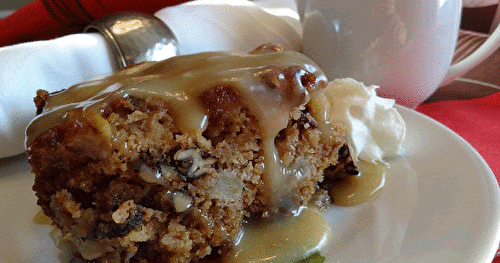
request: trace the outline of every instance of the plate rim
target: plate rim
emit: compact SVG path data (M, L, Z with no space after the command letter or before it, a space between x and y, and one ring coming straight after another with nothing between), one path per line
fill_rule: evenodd
M500 184L492 170L478 151L467 141L457 133L445 125L434 119L424 114L412 109L396 104L395 107L402 116L406 124L408 116L422 119L428 122L450 135L452 135L454 140L461 145L463 149L470 152L479 166L483 171L482 176L486 181L486 183L489 188L487 189L490 197L490 204L492 208L496 208L490 213L497 216L492 217L491 220L492 224L496 226L496 230L491 233L492 240L487 248L485 248L485 253L483 257L488 262L492 262L497 252L500 248ZM480 262L484 262L482 259Z

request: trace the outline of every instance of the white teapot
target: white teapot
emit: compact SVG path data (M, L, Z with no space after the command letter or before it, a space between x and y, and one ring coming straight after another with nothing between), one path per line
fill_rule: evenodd
M395 99L397 103L413 109L427 98L442 84L448 83L478 64L494 51L500 45L500 29L496 29L479 49L458 63L450 66L457 39L461 15L461 0L304 0L298 4L304 7L302 19L303 31L303 52L316 62L325 72L330 79L347 77L351 77L368 85L374 84L380 86L378 90L379 95Z

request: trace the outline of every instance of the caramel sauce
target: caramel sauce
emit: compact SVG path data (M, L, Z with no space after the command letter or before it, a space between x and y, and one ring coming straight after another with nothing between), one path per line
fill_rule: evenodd
M40 207L40 209L37 213L33 218L33 223L39 225L52 225L52 221L49 217L45 215L41 209Z
M265 172L263 179L269 189L267 198L271 207L279 206L284 197L283 186L286 179L283 173L283 168L273 141L278 133L287 126L291 110L307 103L312 97L316 97L327 83L324 73L310 60L301 53L289 51L277 51L271 48L259 48L248 54L217 52L210 52L176 57L160 62L148 62L122 70L110 76L76 85L49 97L42 113L33 120L26 130L27 136L26 143L28 147L37 136L60 123L70 120L69 116L76 118L84 118L99 130L113 139L113 130L106 126L106 122L99 114L112 101L117 98L135 97L144 98L151 96L164 99L180 132L194 134L203 132L207 126L207 112L200 100L200 95L208 89L221 86L229 87L236 92L244 105L257 117L262 133L262 143L264 158ZM327 106L323 104L323 113Z
M335 204L342 206L352 206L360 204L372 198L382 190L385 184L385 176L388 169L388 164L380 163L375 164L364 161L359 161L358 164L359 175L353 176L347 176L341 180L330 189L330 192Z
M314 208L302 207L295 214L295 216L283 216L283 218L275 218L273 221L264 223L252 223L244 225L240 234L231 253L226 256L222 259L222 263L245 263L249 262L274 263L286 263L295 262L304 258L317 251L326 244L329 239L331 234L331 230L329 225L325 220L321 213Z

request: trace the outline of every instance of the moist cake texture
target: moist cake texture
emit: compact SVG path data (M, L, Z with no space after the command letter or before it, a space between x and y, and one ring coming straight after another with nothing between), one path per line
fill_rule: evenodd
M254 218L270 217L280 210L292 209L315 200L328 200L327 191L319 185L328 185L337 177L355 173L344 132L329 122L326 109L330 106L320 94L328 81L314 63L299 53L286 51L275 45L265 45L247 54L215 52L176 57L160 62L145 63L125 69L111 76L79 84L63 91L50 94L40 89L35 100L39 114L27 129L27 153L35 177L34 190L44 214L51 218L59 241L72 245L74 256L93 262L195 262L208 256L228 254L244 221Z

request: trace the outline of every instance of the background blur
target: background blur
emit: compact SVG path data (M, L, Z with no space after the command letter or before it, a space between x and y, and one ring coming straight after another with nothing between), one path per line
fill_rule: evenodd
M12 9L14 10L20 7L25 5L30 2L32 1L30 0L0 0L0 9L7 10Z
M499 6L500 0L462 0L463 6L461 29L453 62L457 62L467 55L474 51L485 41L491 32L500 22L500 10ZM500 47L496 52L483 62L465 75L453 82L438 89L426 102L430 102L444 100L457 100L467 98L478 98L486 96L496 92L500 89L500 75L497 70L491 70L500 66ZM8 15L17 9L33 1L34 0L0 0L0 19ZM300 4L306 0L298 0ZM475 92L470 92L471 88ZM126 1L134 1L132 0L123 0Z

